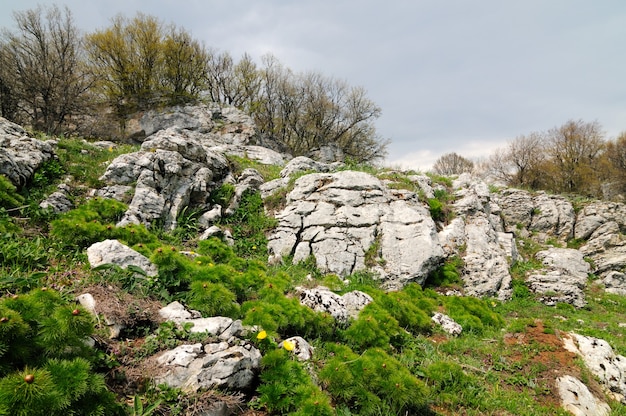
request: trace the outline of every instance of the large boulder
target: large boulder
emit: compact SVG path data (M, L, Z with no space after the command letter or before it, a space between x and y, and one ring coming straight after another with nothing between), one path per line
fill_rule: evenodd
M580 308L585 306L584 290L587 284L588 276L591 270L589 263L585 261L581 252L575 249L559 248L550 248L535 254L535 258L542 262L543 268L535 271L527 277L528 286L535 292L543 295L540 300L549 305L554 305L558 302L568 303Z
M604 340L574 333L570 333L568 338L564 338L564 348L581 356L586 366L591 372L603 385L606 391L615 400L626 404L626 357L616 354L610 344Z
M25 130L18 125L0 117L0 174L6 176L15 186L23 186L32 178L35 171L46 162L55 157L54 148L51 142L42 141L28 136Z
M90 264L93 268L106 264L113 264L123 268L128 268L128 266L134 266L141 269L149 276L155 276L159 273L157 267L146 257L116 240L104 240L104 241L92 244L87 250L88 260Z
M441 239L445 244L448 255L461 254L464 263L462 277L466 294L479 297L496 297L503 300L509 299L512 291L509 265L512 256L510 236L498 231L502 228L499 219L499 215L495 215L494 210L500 208L491 201L491 194L487 185L482 181L465 173L453 182L456 200L452 206L456 217L440 233ZM499 240L506 236L504 241Z
M270 262L280 261L287 256L292 256L293 262L300 262L313 255L319 270L344 276L366 268L366 255L375 264L373 269L378 272L388 288L399 288L412 280L422 285L430 272L440 265L444 251L439 243L435 224L426 208L412 192L389 189L377 178L364 172L342 171L333 173L315 173L302 176L295 181L293 190L286 196L286 207L276 214L278 226L269 237Z
M556 386L563 408L575 416L608 416L611 412L610 406L605 402L599 399L591 393L587 386L578 379L570 375L565 375L556 379Z
M229 173L228 160L221 154L210 151L201 144L175 129L167 129L157 133L142 143L140 151L119 156L110 164L101 179L110 185L128 185L135 184L135 192L128 209L119 223L121 225L132 223L149 225L153 220L162 219L165 229L175 229L176 219L185 207L191 205L204 206L212 190L222 183Z

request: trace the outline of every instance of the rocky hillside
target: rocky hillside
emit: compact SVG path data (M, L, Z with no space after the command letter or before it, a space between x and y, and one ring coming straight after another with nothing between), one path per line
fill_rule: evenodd
M483 415L593 415L626 414L626 277L626 204L498 188L468 174L452 178L345 164L335 159L334 149L320 149L308 157L293 158L261 137L248 117L233 108L198 106L143 113L128 125L135 145L67 138L35 138L17 125L0 119L0 232L5 236L0 245L0 357L0 414L67 414L69 408L78 414L245 415L299 414L304 415ZM81 365L72 381L62 371Z

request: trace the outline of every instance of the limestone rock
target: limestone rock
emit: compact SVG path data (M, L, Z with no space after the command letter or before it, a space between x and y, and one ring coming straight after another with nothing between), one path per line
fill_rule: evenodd
M626 357L616 354L608 343L604 340L572 333L568 334L574 342L564 342L565 348L572 352L579 354L583 359L587 368L597 377L611 396L616 400L626 404Z
M576 378L569 375L557 378L556 382L557 388L562 404L563 408L571 413L575 416L608 416L611 410L609 405L594 396L589 390L586 385Z
M609 271L606 275L602 281L605 287L606 292L624 296L626 296L626 274L616 271Z
M588 274L591 270L590 265L584 259L582 254L578 250L559 248L550 248L550 249L539 252L534 256L544 264L545 268L535 272L527 277L527 281L532 291L541 294L549 294L540 300L549 305L553 305L557 302L569 303L579 308L585 306L586 302L584 298L584 290L587 284Z
M203 206L210 194L224 179L228 172L228 162L222 154L209 151L198 142L181 134L175 129L166 129L153 135L143 143L140 151L119 156L110 164L101 179L109 184L126 185L136 183L134 195L127 211L118 225L133 223L148 225L154 220L163 219L165 229L175 229L176 219L185 207L191 204Z
M340 296L324 286L319 286L312 289L296 288L296 292L300 292L300 303L318 312L328 313L336 320L343 323L347 322L349 318L355 319L363 308L374 300L367 294L360 291L352 291Z
M250 387L260 366L261 354L255 347L247 343L240 345L231 345L226 342L221 342L202 345L201 343L180 346L174 349L163 353L157 357L156 362L160 365L161 374L154 379L157 384L163 383L173 388L180 388L185 391L195 391L199 389L205 389L224 388L241 390Z
M283 256L292 255L295 263L314 255L319 270L344 276L365 268L365 254L373 245L379 248L374 256L380 260L374 270L380 275L389 289L398 288L411 281L423 284L429 272L438 266L443 256L443 251L439 243L435 226L428 211L413 192L390 190L378 179L364 172L342 171L333 173L315 173L302 176L295 181L294 188L287 196L286 207L276 215L278 226L269 237L270 262L282 261Z
M290 177L296 173L301 172L313 171L318 172L330 172L337 169L339 167L344 165L340 163L328 163L320 162L304 156L299 156L290 160L285 167L281 170L280 175L281 177L286 178Z
M44 209L51 209L55 213L62 213L67 212L74 208L73 202L69 199L69 194L70 190L69 186L65 184L60 184L57 188L57 190L51 194L44 200L38 205Z
M87 250L88 260L92 268L105 264L114 264L126 269L130 265L141 268L148 276L156 276L158 273L157 267L149 261L146 257L116 240L105 240L101 242L92 244Z
M462 174L453 184L456 200L453 205L453 209L457 216L441 233L447 247L446 252L454 255L461 245L465 245L465 252L462 257L464 265L462 277L466 294L479 297L496 297L502 300L508 299L511 294L511 277L509 271L510 251L505 250L505 245L500 240L500 223L494 223L494 218L491 214L492 210L491 194L487 185L482 181L467 174Z
M507 226L506 231L513 232L520 228L540 233L545 239L551 236L564 241L574 236L574 225L576 221L576 215L572 205L566 198L556 195L551 195L541 192L535 194L517 189L507 189L502 191L496 201L502 210L502 215Z
M296 356L298 360L303 361L310 361L313 355L314 349L306 340L298 336L294 336L296 337L291 337L279 343L278 348L284 348L284 342L290 342L294 347L292 353Z
M452 335L460 335L462 331L462 326L456 322L449 316L441 313L435 313L431 319L434 322L440 325L444 331Z
M46 162L55 157L53 145L51 141L48 142L29 137L24 129L20 126L5 119L0 116L0 174L4 175L15 185L19 187L24 185L32 178L35 171Z

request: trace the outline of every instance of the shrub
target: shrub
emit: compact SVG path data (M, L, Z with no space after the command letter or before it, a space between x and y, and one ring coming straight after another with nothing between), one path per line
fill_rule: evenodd
M23 415L76 415L121 414L119 406L115 403L114 396L107 390L102 376L93 372L90 361L94 359L93 350L85 344L85 338L93 332L94 325L91 315L80 307L67 303L57 292L40 289L26 294L3 299L0 304L0 414Z
M18 193L16 188L8 178L4 175L0 175L0 207L8 209L20 206L24 202L24 198Z
M427 281L427 286L434 286L438 287L455 285L463 283L462 282L460 277L463 266L463 260L457 256L453 256L447 260L444 264L429 275Z
M278 349L267 352L262 360L261 384L257 390L259 397L254 405L262 407L271 414L284 414L306 416L332 416L334 412L329 399L312 381L303 364L292 357L289 352L282 349Z
M346 346L335 344L325 344L324 349L328 357L319 374L320 381L331 395L335 403L346 407L360 415L399 414L422 414L425 408L427 388L423 383L410 373L408 369L397 360L380 349L370 349L359 355Z
M479 334L483 332L485 326L493 327L497 328L502 326L504 321L500 315L489 308L484 300L472 297L465 297L447 296L442 298L443 302L450 317L462 326L465 332L473 332Z

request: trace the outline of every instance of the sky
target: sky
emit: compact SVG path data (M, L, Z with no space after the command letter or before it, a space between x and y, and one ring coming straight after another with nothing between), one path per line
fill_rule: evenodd
M114 16L120 13L131 17L140 12L183 27L209 48L229 52L235 59L248 52L259 64L261 55L271 53L282 63L296 72L315 71L366 89L369 98L382 108L382 116L375 122L379 135L389 140L387 166L425 171L443 154L453 152L473 160L483 159L518 136L548 130L571 120L598 121L610 140L626 130L626 1L618 0L295 0L0 0L0 27L11 29L13 24L12 11L29 9L48 4L68 5L80 30L87 32L106 28Z

